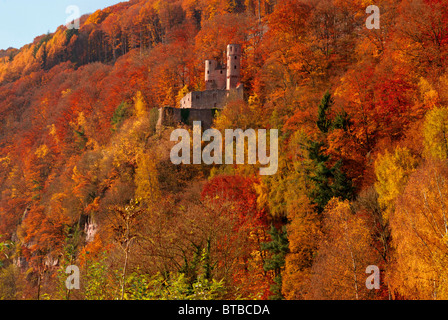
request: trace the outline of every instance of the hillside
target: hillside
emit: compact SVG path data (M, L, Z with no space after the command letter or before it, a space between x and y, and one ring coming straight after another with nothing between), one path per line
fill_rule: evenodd
M130 0L82 17L80 30L69 30L64 26L19 49L0 50L0 280L0 299L13 299L421 299L448 299L446 261L448 170L448 72L448 0L159 0ZM232 101L216 117L214 127L222 132L228 128L279 129L279 169L276 175L260 177L257 165L174 165L170 160L170 134L176 127L156 128L160 107L176 107L187 91L204 90L204 60L214 59L223 64L228 43L242 45L241 81L245 86L246 98ZM67 290L65 269L71 264L80 268L81 289ZM373 4L381 9L381 29L366 28L366 7ZM379 266L382 286L377 290L366 289L367 266Z

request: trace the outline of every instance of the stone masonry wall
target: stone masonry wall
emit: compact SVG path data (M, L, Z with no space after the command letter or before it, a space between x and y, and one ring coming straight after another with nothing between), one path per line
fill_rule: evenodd
M197 91L188 93L180 102L180 108L208 109L220 109L224 108L225 102L227 95L227 90L206 90L204 91Z

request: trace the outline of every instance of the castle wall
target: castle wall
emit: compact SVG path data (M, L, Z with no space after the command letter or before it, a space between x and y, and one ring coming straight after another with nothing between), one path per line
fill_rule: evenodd
M216 89L221 90L227 89L226 88L226 69L224 68L222 69L218 69L214 71L214 75L216 87Z
M180 102L180 108L184 109L188 109L192 108L197 109L220 109L224 108L225 102L227 95L227 90L206 90L204 91L197 91L188 93Z
M201 121L202 127L206 129L211 128L215 117L216 109L183 109L167 107L159 108L159 117L157 127L164 126L176 126L180 124L191 125L193 124L193 121Z

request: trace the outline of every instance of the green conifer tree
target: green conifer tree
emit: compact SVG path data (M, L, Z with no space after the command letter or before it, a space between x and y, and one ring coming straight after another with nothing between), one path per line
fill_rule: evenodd
M271 257L265 260L264 269L266 271L274 271L274 283L271 287L271 292L274 294L269 298L272 300L280 300L284 299L282 292L282 277L281 273L285 265L285 257L289 250L289 243L285 225L280 232L275 226L271 225L271 228L269 232L272 240L270 242L262 243L260 249L269 251L271 253Z

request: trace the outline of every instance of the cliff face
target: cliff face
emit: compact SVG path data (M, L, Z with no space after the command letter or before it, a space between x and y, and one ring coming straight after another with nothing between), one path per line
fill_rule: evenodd
M86 222L84 229L85 237L85 241L88 243L93 242L98 231L98 226L96 222L91 218Z

